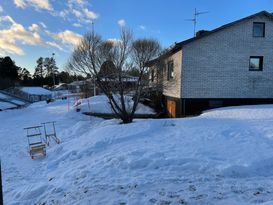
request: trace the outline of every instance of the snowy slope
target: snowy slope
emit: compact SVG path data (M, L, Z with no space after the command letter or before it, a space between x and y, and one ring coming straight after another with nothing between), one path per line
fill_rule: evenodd
M6 204L130 204L221 204L236 205L261 204L266 205L273 204L273 105L236 107L218 109L207 112L198 117L178 119L141 120L125 125L121 124L116 120L104 120L85 116L73 111L67 112L66 101L58 101L47 105L43 102L36 103L25 109L0 112L0 153L3 165L4 193ZM48 149L48 155L45 159L31 160L26 151L27 145L22 128L51 120L56 120L58 134L62 141L61 145L51 145Z

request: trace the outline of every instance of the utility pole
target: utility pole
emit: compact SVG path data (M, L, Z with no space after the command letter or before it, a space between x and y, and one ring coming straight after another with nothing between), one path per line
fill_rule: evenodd
M209 13L207 12L201 12L197 11L197 10L195 7L194 14L194 18L192 19L186 19L186 20L194 22L193 23L193 30L194 38L196 36L196 32L197 18L198 16L204 14Z

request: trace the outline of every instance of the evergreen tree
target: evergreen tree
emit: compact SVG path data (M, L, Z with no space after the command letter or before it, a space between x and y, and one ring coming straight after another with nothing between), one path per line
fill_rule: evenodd
M58 67L56 66L56 62L53 56L54 56L54 54L51 58L47 57L46 59L45 57L44 64L44 68L46 71L46 75L48 84L51 84L50 81L51 83L52 81L52 85L56 84L58 80L56 78L58 75ZM48 80L51 78L53 80Z
M14 61L12 61L12 59L8 56L7 56L3 58L0 58L0 77L5 78L7 78L14 81L18 80L17 66L16 66Z
M33 77L36 78L43 78L44 76L44 59L41 57L36 61L37 65L35 68L35 71Z

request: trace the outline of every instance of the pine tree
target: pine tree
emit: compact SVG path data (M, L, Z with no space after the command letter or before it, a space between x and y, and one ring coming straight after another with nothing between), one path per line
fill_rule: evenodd
M51 77L53 74L54 72L54 75L58 74L58 67L56 66L56 62L54 58L52 56L51 58L47 57L46 59L45 57L44 63L44 67L46 71L46 75L47 77Z
M33 77L36 78L43 78L44 76L44 59L41 57L36 61L37 65L35 69L35 71Z

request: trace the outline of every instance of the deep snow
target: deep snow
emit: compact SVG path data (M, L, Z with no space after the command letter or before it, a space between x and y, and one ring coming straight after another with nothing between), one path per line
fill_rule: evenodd
M267 205L273 203L273 105L248 106L225 108L209 111L198 117L180 119L138 120L133 123L124 125L115 120L105 120L85 116L72 110L67 112L67 101L59 101L49 104L42 102L36 103L25 109L4 111L0 113L0 154L3 166L4 192L4 200L6 204L114 204L224 204L235 205L262 204ZM48 147L48 154L46 158L31 160L27 153L27 141L22 128L56 119L58 136L61 140L61 144Z

